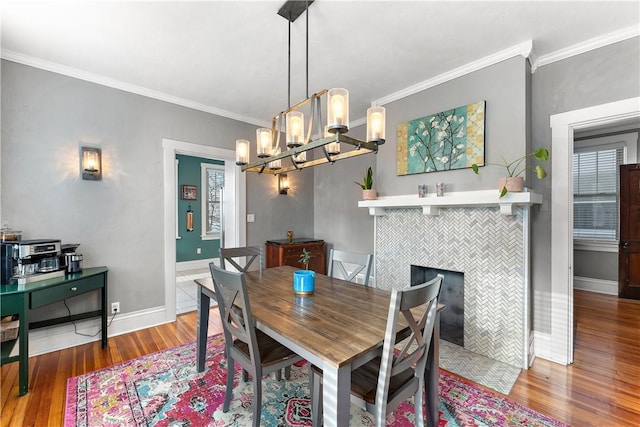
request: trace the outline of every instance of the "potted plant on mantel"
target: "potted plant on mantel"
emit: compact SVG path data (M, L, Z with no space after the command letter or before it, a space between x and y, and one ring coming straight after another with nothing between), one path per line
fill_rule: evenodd
M362 188L363 192L363 200L373 200L377 199L377 191L373 187L373 177L372 168L369 166L365 173L363 183L355 182L354 183Z
M313 294L315 286L315 272L308 270L309 263L312 256L311 252L303 248L303 251L300 256L299 262L305 265L305 270L298 270L294 272L293 283L293 288L295 293L301 295L308 295Z
M541 162L545 162L549 160L549 153L546 148L542 147L535 151L524 155L510 162L503 159L503 164L498 164L486 163L486 165L500 166L506 168L507 176L499 179L498 188L500 192L500 198L504 197L509 192L522 192L524 188L524 177L520 176L528 169L535 171L538 179L544 179L547 175L546 171L540 163L535 166L526 166L526 162L527 158L531 157ZM471 165L475 174L479 174L479 166L475 163Z

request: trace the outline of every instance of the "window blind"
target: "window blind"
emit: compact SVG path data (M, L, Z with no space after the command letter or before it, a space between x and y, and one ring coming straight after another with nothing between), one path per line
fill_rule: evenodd
M598 149L594 147L589 150L582 150L573 154L574 210L574 238L600 240L618 240L619 183L619 165L624 162L624 148L620 147L614 148Z

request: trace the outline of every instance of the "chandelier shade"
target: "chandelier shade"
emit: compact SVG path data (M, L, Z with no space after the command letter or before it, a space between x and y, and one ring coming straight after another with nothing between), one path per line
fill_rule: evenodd
M385 143L385 111L383 107L371 107L367 112L367 135L365 141L345 135L349 130L349 91L344 88L334 88L320 91L310 96L308 94L308 7L313 1L304 2L289 0L280 9L278 13L289 21L289 34L291 29L291 24L302 12L307 11L307 98L273 117L271 129L261 128L256 130L257 160L250 162L249 155L249 140L242 139L236 140L236 164L240 166L242 171L270 174L279 174L349 158L378 151L378 145ZM322 97L326 102L326 122L322 116ZM291 80L290 39L289 35L289 94ZM305 114L300 110L304 107L310 109L305 123ZM286 148L280 148L281 133L283 134ZM354 148L345 152L344 144ZM313 156L308 154L313 150ZM303 3L305 8L300 10Z

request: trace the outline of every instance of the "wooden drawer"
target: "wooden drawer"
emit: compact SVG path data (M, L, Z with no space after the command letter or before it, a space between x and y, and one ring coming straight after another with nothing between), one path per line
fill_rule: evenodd
M321 274L325 274L326 270L325 247L325 242L320 240L311 242L301 243L285 243L276 245L268 243L266 245L266 268L288 265L298 268L304 269L304 265L298 261L304 249L312 253L312 257L309 264L309 269L313 270Z
M33 292L30 295L30 308L35 308L50 304L54 302L92 291L104 287L104 275L98 275L68 283L64 283L58 286L53 287Z

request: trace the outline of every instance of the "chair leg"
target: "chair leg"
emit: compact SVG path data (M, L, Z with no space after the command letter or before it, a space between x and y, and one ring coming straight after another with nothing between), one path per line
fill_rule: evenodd
M423 399L424 382L421 380L417 389L414 395L414 408L416 420L416 427L424 427L425 423L424 422ZM436 427L435 425L430 427Z
M313 373L309 367L310 377L310 387L312 395L311 409L312 411L312 426L318 426L322 425L323 409L322 405L323 405L322 395L323 391L322 382L322 378L318 375Z
M275 375L276 381L281 381L282 379L282 371L281 369L277 369L279 370L275 371Z
M227 381L225 395L225 399L223 407L223 412L227 412L229 408L233 390L234 376L235 372L234 367L234 361L231 357L227 357Z
M262 373L260 369L256 374L253 379L253 387L254 391L253 400L253 427L260 427L261 412L262 390L261 385L261 381Z
M242 380L243 382L247 382L248 380L248 371L244 369L242 369Z
M289 380L291 375L291 365L284 367L284 375L286 380Z

